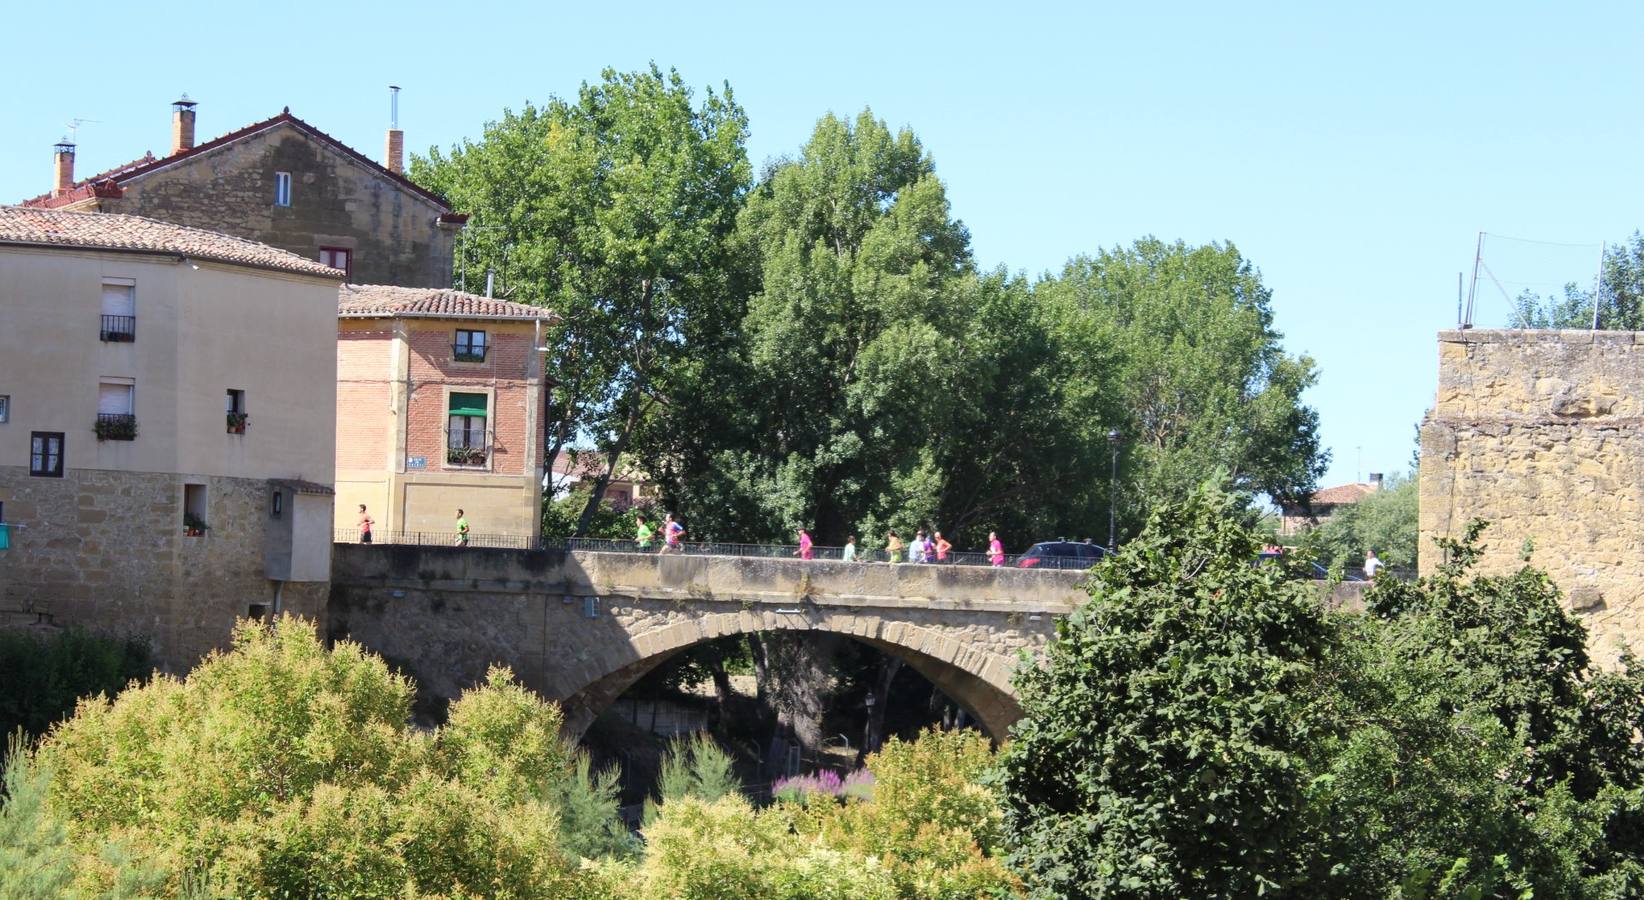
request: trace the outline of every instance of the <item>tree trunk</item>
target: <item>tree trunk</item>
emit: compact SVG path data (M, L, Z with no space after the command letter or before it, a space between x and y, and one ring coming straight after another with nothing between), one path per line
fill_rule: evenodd
M903 665L902 659L887 654L881 656L878 676L872 689L874 702L867 710L867 721L862 745L857 754L856 765L861 767L867 754L876 752L881 748L884 737L884 722L889 699L891 685Z

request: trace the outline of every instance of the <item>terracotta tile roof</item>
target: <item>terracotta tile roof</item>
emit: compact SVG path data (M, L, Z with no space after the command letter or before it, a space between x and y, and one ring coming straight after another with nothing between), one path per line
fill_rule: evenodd
M383 285L366 285L344 284L339 291L339 318L367 318L402 316L465 319L474 318L557 321L558 317L549 309L481 296L452 289L418 288Z
M167 223L131 215L0 206L0 244L17 244L170 254L199 259L344 280L345 272L268 245L212 231Z
M1317 490L1312 494L1311 501L1314 505L1328 504L1339 505L1356 503L1377 490L1377 486L1372 483L1350 483Z
M284 123L288 123L374 170L375 174L398 183L401 187L433 203L442 210L441 218L458 224L450 214L450 207L442 197L416 184L400 174L393 173L380 164L290 113L288 106L280 114L167 157L156 158L150 153L141 159L77 182L70 190L55 198L48 193L23 201L21 205L42 208L60 207L89 197L96 186L111 186L116 189L126 181L190 157L196 156Z

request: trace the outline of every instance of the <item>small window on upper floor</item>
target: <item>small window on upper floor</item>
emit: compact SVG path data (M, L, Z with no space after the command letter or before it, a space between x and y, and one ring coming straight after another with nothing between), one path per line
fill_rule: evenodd
M464 362L484 362L487 351L487 333L482 330L473 330L457 329L455 333L455 342L453 346L454 360Z
M9 414L10 400L9 395L0 395L0 425L9 421Z
M226 389L226 396L227 434L244 434L248 423L248 417L245 404L245 391L240 389Z
M352 251L346 248L328 247L321 247L319 253L319 261L324 265L343 270L352 281Z
M275 197L274 201L276 206L289 207L291 204L292 180L290 172L275 172Z
M109 278L102 281L101 318L100 339L105 342L131 342L135 340L135 280Z

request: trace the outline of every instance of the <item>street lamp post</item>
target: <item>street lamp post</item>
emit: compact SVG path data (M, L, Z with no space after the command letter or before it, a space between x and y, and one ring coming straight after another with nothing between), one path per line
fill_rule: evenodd
M1117 428L1111 428L1107 435L1111 446L1111 463L1109 509L1109 537L1108 548L1110 552L1116 548L1116 512L1117 490L1117 467L1119 451L1119 441L1121 434Z

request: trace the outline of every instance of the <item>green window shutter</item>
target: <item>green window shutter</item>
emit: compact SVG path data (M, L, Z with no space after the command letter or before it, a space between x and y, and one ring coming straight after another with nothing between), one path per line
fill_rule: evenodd
M487 395L479 393L454 393L449 394L449 415L478 416L483 417L487 415Z

